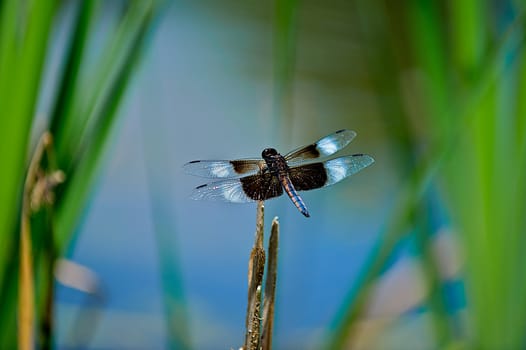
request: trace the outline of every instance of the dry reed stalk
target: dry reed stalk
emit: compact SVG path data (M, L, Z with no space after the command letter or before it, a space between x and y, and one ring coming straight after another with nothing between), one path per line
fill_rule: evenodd
M261 291L265 262L265 251L263 246L264 232L264 205L263 201L259 201L257 207L256 229L255 240L250 256L248 274L248 300L246 320L246 332L245 341L243 349L248 350L256 350L259 348L261 317L260 319L261 299Z
M267 275L265 283L263 310L263 317L261 317L262 307L261 303L262 291L262 286L265 264L265 251L263 246L264 234L264 202L259 200L257 208L256 228L255 241L250 255L248 273L248 301L246 319L246 332L244 346L240 349L245 350L270 350L272 345L272 329L274 316L275 291L277 276L277 258L279 231L279 225L277 217L273 219L269 247L269 255Z
M268 254L267 273L265 283L264 297L262 322L261 349L264 350L270 350L272 347L272 335L274 316L275 294L277 276L277 272L279 233L279 225L278 218L276 217L272 220L271 233L269 240Z
M41 163L45 152L46 153L50 164L54 163L54 156L52 150L52 135L48 132L44 132L39 140L30 162L24 185L22 203L20 241L20 260L19 283L18 316L19 314L18 329L18 349L25 350L33 349L35 345L34 339L35 309L35 294L31 227L30 222L31 214L36 211L43 205L52 204L54 199L53 190L56 186L64 181L64 175L62 171L56 170L47 174L41 167Z

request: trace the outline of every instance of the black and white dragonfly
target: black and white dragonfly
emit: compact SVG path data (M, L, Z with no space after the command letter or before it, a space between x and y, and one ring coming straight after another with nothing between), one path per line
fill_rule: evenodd
M295 149L283 156L273 148L267 148L262 151L262 159L218 160L196 160L185 164L184 169L189 174L209 178L223 179L217 181L201 185L195 188L190 198L200 200L220 200L237 203L244 203L265 200L281 196L285 192L303 215L309 217L310 215L304 202L297 191L311 190L332 185L360 171L374 162L373 158L365 154L354 154L320 162L321 158L327 157L346 147L357 134L353 131L344 129L329 135L312 144Z

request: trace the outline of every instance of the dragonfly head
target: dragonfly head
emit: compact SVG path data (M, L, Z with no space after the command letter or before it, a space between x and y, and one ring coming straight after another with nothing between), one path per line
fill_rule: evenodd
M262 151L262 158L266 160L269 159L270 159L278 155L278 153L276 149L272 148L267 148Z

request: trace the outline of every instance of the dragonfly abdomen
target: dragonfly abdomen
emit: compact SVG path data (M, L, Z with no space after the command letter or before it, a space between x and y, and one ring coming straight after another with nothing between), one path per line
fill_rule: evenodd
M293 203L302 214L306 217L310 217L310 215L304 202L300 195L298 194L291 181L288 175L280 175L280 180L285 191L286 192Z

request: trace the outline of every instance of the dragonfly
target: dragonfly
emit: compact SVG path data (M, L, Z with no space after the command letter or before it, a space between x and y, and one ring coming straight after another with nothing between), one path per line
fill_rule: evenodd
M236 203L246 203L266 200L281 196L285 192L299 211L306 217L310 217L310 213L298 191L306 191L329 186L339 182L374 163L374 159L370 156L365 154L354 154L323 161L323 158L330 156L347 146L357 136L355 131L343 129L326 136L311 144L300 147L282 156L275 148L266 148L262 151L261 158L230 160L196 160L188 162L183 166L186 173L197 176L219 180L201 185L195 188L190 198L197 200L217 200Z

